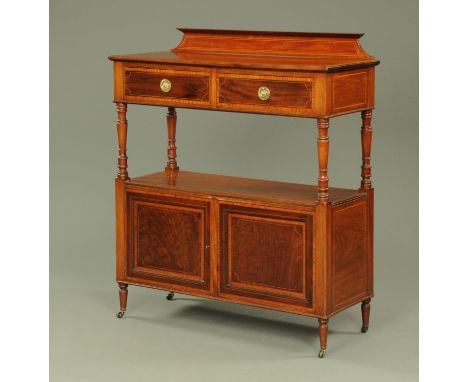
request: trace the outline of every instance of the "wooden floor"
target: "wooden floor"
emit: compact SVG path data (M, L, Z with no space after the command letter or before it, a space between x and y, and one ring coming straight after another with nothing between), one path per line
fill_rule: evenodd
M248 200L263 200L267 202L285 202L312 208L314 208L318 193L317 186L236 177L192 172L184 171L180 171L175 179L167 176L164 172L160 172L142 176L131 179L126 183L130 185L151 187L203 194L208 194L220 197L231 197ZM364 197L366 194L357 190L338 188L329 188L331 203L334 205Z

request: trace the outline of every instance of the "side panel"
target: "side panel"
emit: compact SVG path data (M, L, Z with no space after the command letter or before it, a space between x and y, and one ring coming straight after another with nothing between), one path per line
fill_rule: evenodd
M368 287L369 278L368 255L368 220L367 199L352 204L339 207L334 210L333 215L332 242L332 302L333 310L336 311L360 301L369 296Z
M126 230L125 218L126 214L125 191L125 185L124 180L117 178L115 180L115 193L116 215L116 280L124 282L126 275L126 267L125 263L126 255Z
M114 77L114 102L123 101L124 97L124 93L123 89L124 85L123 73L123 66L122 62L115 61L113 65Z
M330 101L330 115L336 115L372 108L374 101L373 91L374 81L374 69L370 68L337 73L330 75L329 87Z

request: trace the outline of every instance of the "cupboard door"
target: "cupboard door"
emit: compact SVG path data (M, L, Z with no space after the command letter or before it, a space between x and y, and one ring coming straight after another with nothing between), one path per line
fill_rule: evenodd
M155 281L166 284L172 284L209 289L210 284L209 221L209 203L202 200L194 200L175 197L152 196L128 193L128 207L129 249L127 259L128 276L140 279Z
M220 256L220 294L243 296L263 300L303 306L312 306L312 270L313 266L312 257L312 216L296 213L220 204L220 233L221 237Z

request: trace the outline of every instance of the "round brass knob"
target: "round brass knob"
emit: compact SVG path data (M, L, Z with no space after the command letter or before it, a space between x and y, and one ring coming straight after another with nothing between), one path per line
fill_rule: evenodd
M172 87L170 80L166 79L162 79L160 83L160 87L162 91L166 93L170 91Z
M265 101L269 99L270 97L270 91L268 87L264 86L263 86L258 89L258 96L260 100Z

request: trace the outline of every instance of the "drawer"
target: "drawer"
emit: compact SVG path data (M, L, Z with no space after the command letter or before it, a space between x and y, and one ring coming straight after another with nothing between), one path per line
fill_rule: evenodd
M124 92L125 98L129 99L142 97L151 98L155 98L172 102L177 101L189 103L209 103L209 72L179 71L161 69L139 68L126 68L124 74L124 79L125 83Z
M275 108L311 109L312 105L312 79L309 78L281 77L273 79L267 76L244 76L236 74L222 74L218 76L218 95L217 99L220 106L233 105L237 106L242 105L256 109L260 109L264 108L268 109Z

